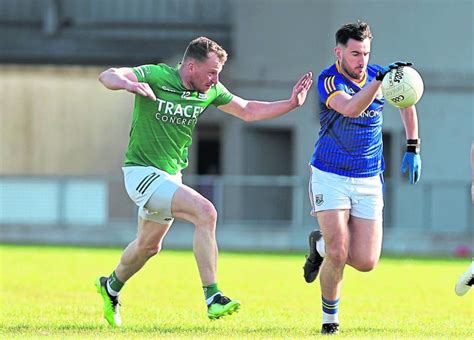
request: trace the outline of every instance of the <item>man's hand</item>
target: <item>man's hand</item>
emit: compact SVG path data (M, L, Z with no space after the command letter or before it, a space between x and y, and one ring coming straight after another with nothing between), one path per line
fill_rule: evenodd
M413 184L417 183L420 178L421 174L421 159L419 154L412 152L410 152L406 151L404 156L400 170L403 174L404 173L408 170L409 174L409 181L412 185Z
M132 93L147 97L152 100L155 101L157 100L156 96L149 85L146 83L134 82L128 81L125 86L125 90Z
M410 66L414 65L410 62L407 62L397 61L386 66L381 70L377 72L375 79L379 81L382 81L386 74L390 72L392 69L396 69L400 67L406 66Z
M292 95L290 100L294 107L299 107L303 105L306 99L308 90L309 90L313 82L312 77L312 72L308 72L300 78L293 88Z

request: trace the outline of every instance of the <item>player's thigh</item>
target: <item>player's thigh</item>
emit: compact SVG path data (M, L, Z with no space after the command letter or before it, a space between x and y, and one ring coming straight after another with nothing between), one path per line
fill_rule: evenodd
M343 258L347 256L349 248L349 239L350 241L348 226L349 214L349 210L326 210L324 211L317 212L316 216L324 239L327 254L332 257L338 257Z
M349 254L353 262L360 263L369 263L376 264L380 256L382 244L383 231L382 224L382 219L367 219L351 216L349 221L350 243Z
M195 190L185 185L181 185L176 192L172 201L172 215L176 218L185 220L195 224L199 224L203 222L207 222L211 219L213 223L217 218L217 213L213 204L207 199Z
M355 179L354 187L353 188L351 217L349 223L349 227L351 236L350 251L350 255L351 261L362 267L368 268L377 263L380 256L382 241L383 228L382 230L383 208L384 204L383 199L383 180L381 176L374 176L372 177Z
M173 222L164 223L160 223L150 220L146 220L138 216L138 225L137 240L140 247L152 249L155 248L161 248L162 241L169 230Z

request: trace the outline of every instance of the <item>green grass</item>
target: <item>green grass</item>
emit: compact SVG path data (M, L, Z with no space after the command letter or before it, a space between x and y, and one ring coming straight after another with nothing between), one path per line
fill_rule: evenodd
M295 339L319 337L321 312L319 284L305 284L302 275L303 254L221 253L219 263L219 284L226 294L241 300L242 306L240 313L221 320L209 321L206 316L202 290L192 252L164 250L127 283L122 295L122 316L125 327L117 330L109 328L101 314L101 299L94 289L93 282L98 275L110 274L119 259L122 249L15 246L0 246L0 339L50 336L58 338L197 338L213 339L232 338L290 338ZM394 258L383 258L374 272L360 273L348 267L345 272L345 281L340 309L341 331L339 338L425 338L462 339L472 337L474 314L474 290L463 297L456 296L453 289L456 280L468 266L470 260Z

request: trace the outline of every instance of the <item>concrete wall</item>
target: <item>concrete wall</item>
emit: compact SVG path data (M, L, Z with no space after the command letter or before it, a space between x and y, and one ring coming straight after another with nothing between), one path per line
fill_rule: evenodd
M31 175L82 175L119 173L123 157L123 151L127 143L131 110L133 106L133 97L125 92L115 92L104 89L96 79L102 68L88 67L29 66L10 66L2 65L0 69L0 104L1 115L0 134L1 138L0 151L1 158L0 174Z

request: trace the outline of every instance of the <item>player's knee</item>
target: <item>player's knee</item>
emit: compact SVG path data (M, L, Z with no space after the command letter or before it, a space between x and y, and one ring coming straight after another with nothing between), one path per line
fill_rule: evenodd
M147 259L148 259L154 256L159 252L161 251L162 242L161 244L161 242L157 244L152 244L144 242L138 242L137 247L139 252L141 256Z
M364 272L368 272L374 269L376 266L378 262L378 259L363 259L365 260L358 261L353 267L359 271Z
M211 202L206 199L204 199L199 202L198 215L198 220L197 225L200 226L215 228L215 227L217 220L217 212L214 206Z
M332 263L342 266L346 263L348 256L348 254L347 249L341 246L336 246L330 247L326 246L326 257L331 260Z

